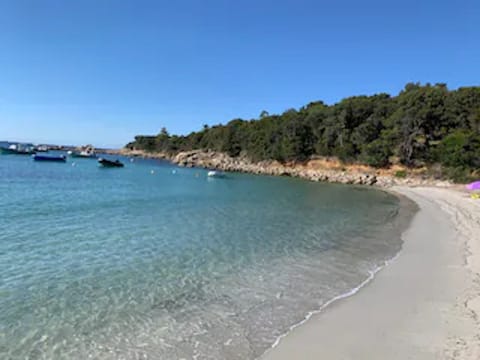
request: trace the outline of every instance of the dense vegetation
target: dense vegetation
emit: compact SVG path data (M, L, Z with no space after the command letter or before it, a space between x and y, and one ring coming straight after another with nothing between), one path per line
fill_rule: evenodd
M330 106L320 101L310 103L298 110L290 109L279 115L271 115L264 111L258 119L249 120L235 119L224 125L206 126L200 131L184 136L171 135L164 129L156 136L138 136L127 147L154 152L175 153L179 151L198 149L208 149L227 153L233 156L244 155L255 161L269 159L284 161L303 161L315 155L326 156L335 156L346 162L360 162L376 167L386 167L393 163L400 163L410 167L439 164L444 175L460 180L472 175L480 165L480 87L464 87L450 92L445 84L423 85L410 83L395 97L383 93L370 96L360 96L350 97Z

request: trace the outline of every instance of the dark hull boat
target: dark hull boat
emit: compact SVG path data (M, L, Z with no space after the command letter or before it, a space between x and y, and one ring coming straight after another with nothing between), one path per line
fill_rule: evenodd
M39 156L38 154L33 156L33 160L35 161L39 161L58 162L66 162L66 157L63 155L58 156L40 155Z
M102 158L101 157L98 161L99 165L103 166L104 167L122 167L125 165L118 160L116 160L114 161Z
M3 154L8 155L13 154L17 154L17 150L1 147L0 149L0 153Z
M0 154L9 155L30 155L35 154L35 151L27 149L8 148L0 147Z

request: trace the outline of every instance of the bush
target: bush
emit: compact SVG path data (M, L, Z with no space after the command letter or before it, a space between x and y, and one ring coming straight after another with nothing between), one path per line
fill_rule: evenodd
M388 144L388 142L381 138L371 142L363 147L361 159L367 164L374 167L385 167L389 165L389 159L392 154L392 146Z
M406 170L399 170L395 172L394 176L398 178L405 178L407 177L407 173Z
M461 168L474 168L480 166L480 136L473 133L468 133L464 131L457 131L450 134L443 139L440 143L436 155L439 161L446 167L455 169L457 170L451 170L455 173L459 172Z
M461 183L463 184L471 182L475 180L475 178L473 174L469 169L462 167L448 167L444 169L444 176L452 181L456 183Z

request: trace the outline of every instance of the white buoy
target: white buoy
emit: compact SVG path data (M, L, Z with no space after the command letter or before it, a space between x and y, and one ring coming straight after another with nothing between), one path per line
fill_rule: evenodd
M172 174L176 174L176 170L172 170Z
M149 173L154 174L155 173L154 170L150 170L152 171Z

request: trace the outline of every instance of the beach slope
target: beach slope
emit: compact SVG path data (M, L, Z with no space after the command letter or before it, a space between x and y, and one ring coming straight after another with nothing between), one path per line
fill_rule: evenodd
M353 359L357 360L392 359L480 359L480 201L471 199L464 193L451 189L394 187L394 191L407 196L416 202L420 209L409 228L403 235L404 245L400 255L376 275L375 279L353 296L336 302L284 337L277 346L265 354L263 359L270 360L295 359Z

